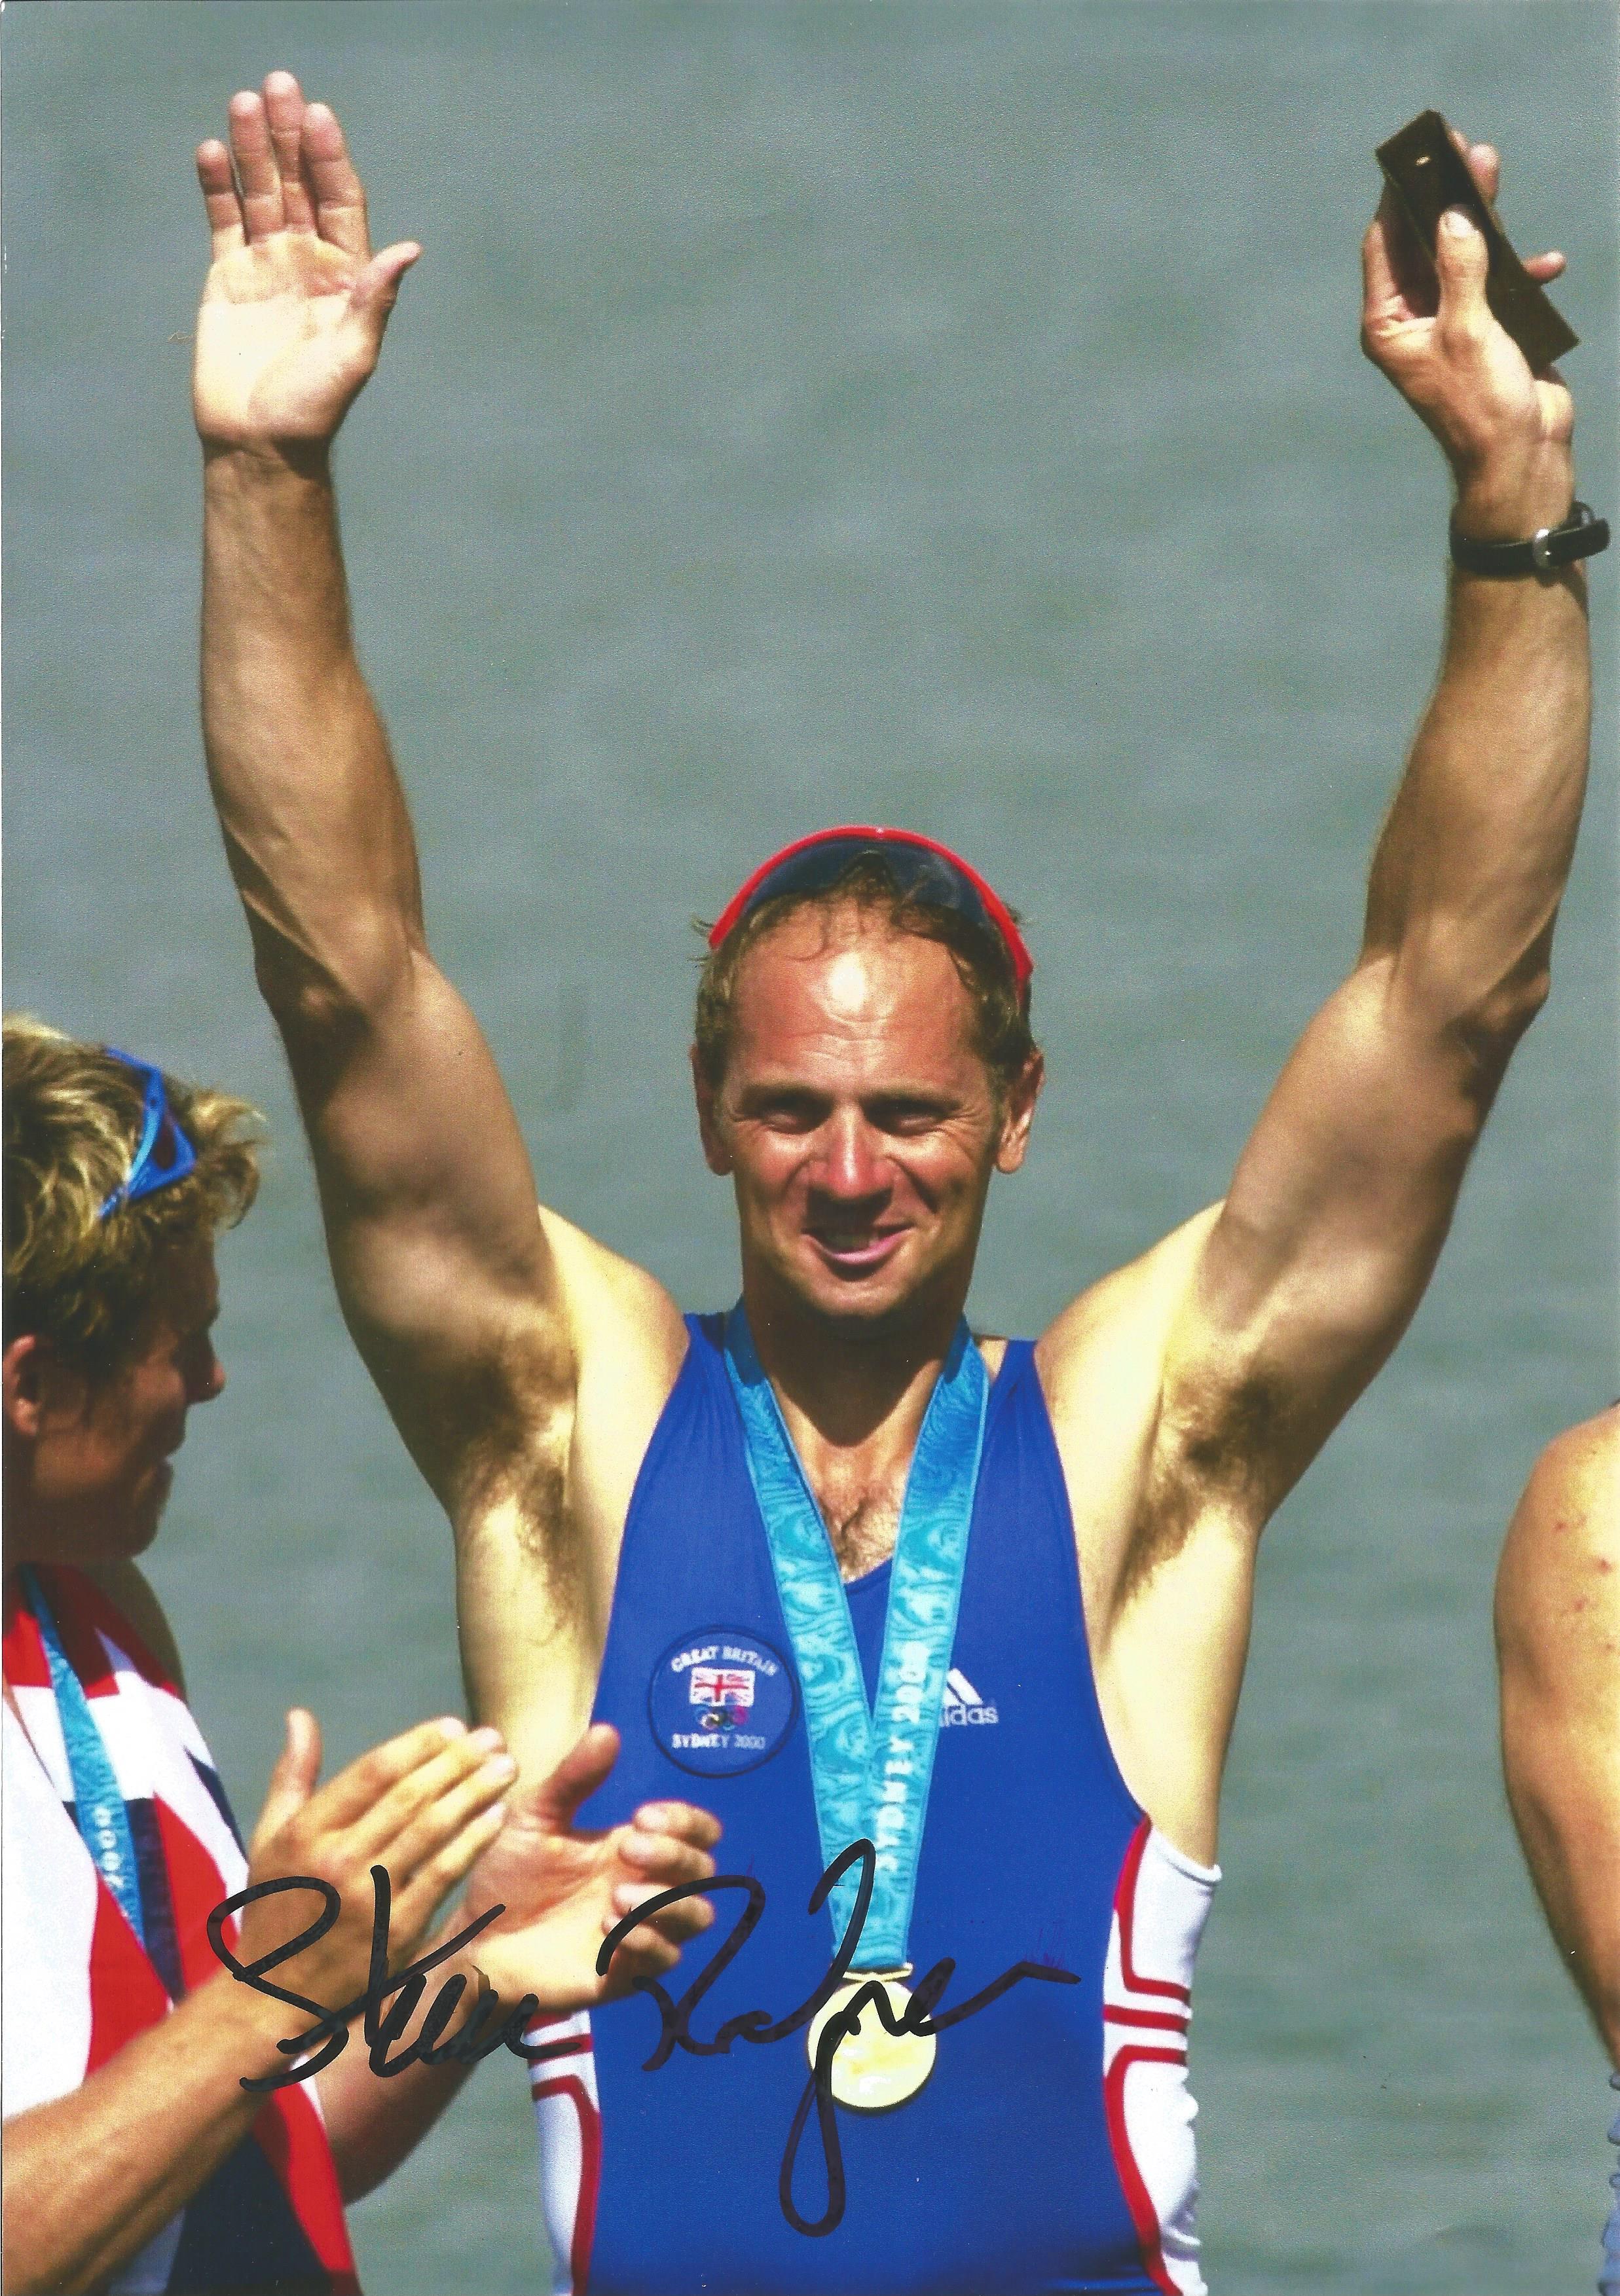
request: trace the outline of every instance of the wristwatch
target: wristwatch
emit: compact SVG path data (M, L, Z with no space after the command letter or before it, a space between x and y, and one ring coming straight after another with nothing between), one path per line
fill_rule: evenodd
M1587 503L1574 501L1569 515L1560 526L1539 529L1530 539L1523 541L1478 541L1460 534L1453 517L1450 530L1451 555L1460 568L1477 575L1507 577L1546 572L1606 549L1611 536L1607 521L1596 516Z

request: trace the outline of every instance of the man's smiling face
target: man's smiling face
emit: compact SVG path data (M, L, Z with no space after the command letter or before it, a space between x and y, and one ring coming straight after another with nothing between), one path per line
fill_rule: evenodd
M893 928L880 911L850 903L796 910L747 952L735 981L729 1059L719 1090L697 1085L705 1152L711 1169L733 1176L739 1213L745 1282L822 1316L871 1324L959 1303L967 1290L991 1173L1022 1163L1039 1080L1039 1064L1005 1096L974 1045L974 1002L943 945Z

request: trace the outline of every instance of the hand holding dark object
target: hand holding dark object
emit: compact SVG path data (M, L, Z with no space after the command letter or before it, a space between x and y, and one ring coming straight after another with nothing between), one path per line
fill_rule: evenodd
M1436 111L1423 112L1377 148L1377 159L1417 242L1419 257L1431 269L1441 217L1449 207L1463 209L1486 238L1488 257L1487 297L1491 310L1522 350L1534 373L1541 373L1578 346L1579 339L1515 250L1494 205L1484 194L1468 165L1466 144Z
M707 1880L716 1869L709 1853L720 1835L719 1821L685 1802L646 1804L628 1824L588 1833L573 1824L578 1807L605 1781L619 1754L618 1731L601 1723L591 1726L544 1782L512 1800L500 1835L473 1868L458 1925L499 1902L507 1910L467 1951L506 2002L532 1994L544 2011L568 2012L627 1993L639 1976L662 1976L676 1964L681 1944L711 1924L713 1910L703 1898L688 1898L629 1934L602 1978L595 1967L603 1938L644 1899L669 1888Z
M1485 298L1488 251L1484 235L1460 209L1442 217L1432 266L1419 247L1393 190L1387 185L1362 246L1364 289L1361 336L1363 351L1410 403L1445 452L1457 482L1459 529L1477 539L1517 538L1565 518L1572 496L1573 400L1555 369L1534 374L1521 350L1494 316ZM1501 176L1500 157L1489 144L1467 145L1459 136L1458 146L1484 199L1493 201ZM1558 277L1566 267L1563 255L1552 251L1525 259L1524 269L1538 283Z

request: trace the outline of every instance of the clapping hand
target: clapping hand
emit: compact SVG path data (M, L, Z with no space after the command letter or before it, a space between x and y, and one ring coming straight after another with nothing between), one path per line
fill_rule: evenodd
M454 1917L457 1928L498 1902L506 1911L466 1948L474 1963L508 2004L531 1993L544 2012L568 2013L624 1994L639 1976L662 1976L676 1964L681 1943L711 1925L713 1909L700 1897L686 1898L633 1931L615 1953L604 1978L596 1969L604 1937L642 1901L663 1890L711 1878L720 1825L710 1814L683 1802L661 1802L639 1808L629 1824L592 1832L573 1824L579 1806L605 1781L618 1756L619 1734L610 1725L593 1725L549 1776L530 1791L509 1796L505 1826L470 1874L465 1905Z
M249 1884L262 1891L243 1912L240 1959L250 1964L274 1954L315 1923L310 1942L284 1967L284 1980L318 2002L349 2002L363 1993L370 1975L374 1903L372 1868L383 1865L392 1885L391 1949L395 1966L408 1960L421 1944L438 1904L498 1838L507 1814L504 1796L517 1769L493 1728L472 1731L455 1716L421 1724L355 1759L324 1786L319 1784L322 1750L320 1726L308 1710L289 1712L284 1741L249 1849ZM321 1931L314 1892L322 1886L336 1894L335 1919Z

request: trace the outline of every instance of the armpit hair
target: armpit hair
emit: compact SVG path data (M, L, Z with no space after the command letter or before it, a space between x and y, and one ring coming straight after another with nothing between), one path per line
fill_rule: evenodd
M566 1536L567 1465L572 1432L572 1413L554 1402L560 1383L530 1335L514 1339L474 1373L440 1389L427 1428L429 1443L455 1465L446 1498L459 1536L477 1540L493 1531L510 1540L524 1563L543 1585L556 1619L573 1618L584 1602L583 1562ZM469 1440L464 1432L469 1426L478 1431Z
M1258 1372L1245 1379L1212 1410L1206 1398L1194 1396L1176 1404L1164 1402L1150 1445L1150 1464L1130 1538L1118 1600L1127 1602L1163 1563L1180 1554L1199 1523L1216 1513L1237 1519L1263 1517L1275 1485L1277 1459L1284 1445L1288 1414L1279 1382Z

